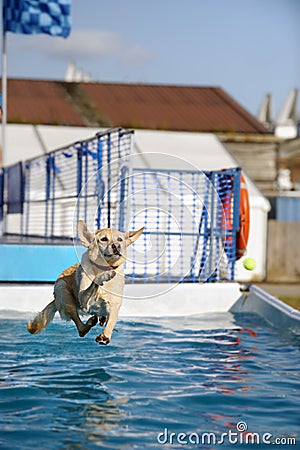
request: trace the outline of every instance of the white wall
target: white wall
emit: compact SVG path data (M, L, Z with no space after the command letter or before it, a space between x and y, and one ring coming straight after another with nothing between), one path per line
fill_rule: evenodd
M254 197L250 197L250 229L248 245L246 254L236 263L237 276L237 280L246 282L255 281L261 281L265 278L266 272L267 236L267 215L269 210L266 206L265 202L262 202L260 198ZM254 258L256 262L256 267L253 271L246 270L243 266L243 261L249 257Z

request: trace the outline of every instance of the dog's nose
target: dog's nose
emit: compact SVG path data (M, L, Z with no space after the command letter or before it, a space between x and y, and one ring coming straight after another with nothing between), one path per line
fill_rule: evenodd
M118 244L113 243L112 245L112 249L114 252L114 253L118 254L120 252L121 248L120 244L116 243Z

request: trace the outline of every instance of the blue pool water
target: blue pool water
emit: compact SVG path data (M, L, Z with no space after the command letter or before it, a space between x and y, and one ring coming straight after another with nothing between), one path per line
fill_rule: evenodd
M298 439L294 448L300 445L299 426L299 337L288 333L279 334L256 316L233 315L226 313L215 316L201 316L193 318L119 321L110 346L105 347L95 344L94 339L99 330L94 328L84 339L77 337L73 324L55 320L42 335L30 336L26 329L26 318L19 316L9 319L2 317L0 323L0 449L80 450L103 449L216 448L217 443L224 441L220 448L239 448L248 435L261 442L260 447L270 448L262 439L282 443L275 448L288 448L288 438ZM228 436L229 430L236 433L239 444L234 443L235 435ZM212 433L210 438L203 433Z

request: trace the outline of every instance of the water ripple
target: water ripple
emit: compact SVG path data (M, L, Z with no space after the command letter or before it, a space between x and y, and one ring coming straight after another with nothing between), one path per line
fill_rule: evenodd
M120 322L111 344L105 348L94 344L96 329L83 339L77 337L73 325L60 322L52 323L42 335L32 336L27 333L23 319L0 320L0 403L1 449L31 449L35 445L46 450L69 449L125 449L158 448L157 435L166 427L172 432L222 432L234 427L239 420L245 420L253 431L289 435L297 433L297 410L299 403L299 341L292 335L278 334L255 317L229 317L225 314L219 317L217 329L209 329L209 317L174 319Z

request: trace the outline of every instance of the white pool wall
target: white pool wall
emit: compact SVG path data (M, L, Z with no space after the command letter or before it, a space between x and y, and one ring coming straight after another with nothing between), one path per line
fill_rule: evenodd
M120 313L120 317L161 317L165 316L169 317L219 312L225 312L229 310L241 295L238 283L210 283L204 284L192 283L170 284L162 283L154 284L131 284L125 285L124 299ZM9 310L34 313L43 309L49 302L53 300L53 284L12 284L2 284L0 288L0 311Z

